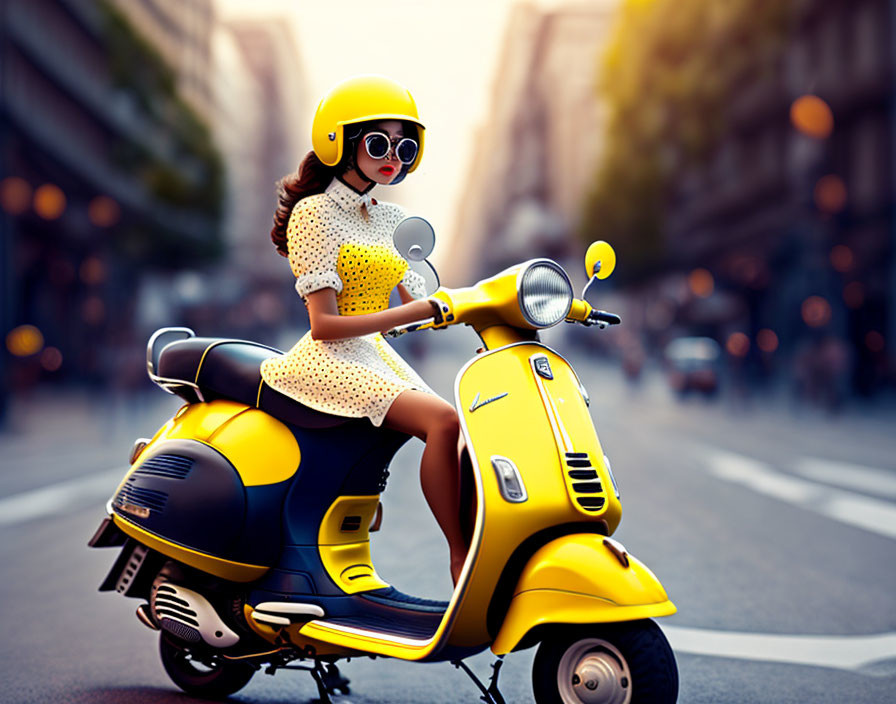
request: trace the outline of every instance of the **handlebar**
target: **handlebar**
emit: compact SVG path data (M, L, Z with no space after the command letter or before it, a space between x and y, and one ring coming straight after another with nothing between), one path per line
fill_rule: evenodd
M439 291L429 297L429 301L433 306L433 318L422 322L415 322L403 325L397 326L383 333L390 337L396 338L407 333L425 329L445 329L446 326L455 321L455 317L453 313L450 298L447 298L445 294L439 295Z
M597 324L602 327L605 327L609 325L617 325L621 323L621 318L619 315L604 311L597 310L593 310L589 313L586 324Z
M412 323L395 327L385 332L384 335L394 338L399 337L407 333L425 329L433 328L435 324L431 319L430 321Z
M615 314L594 309L586 301L579 299L575 299L566 318L567 322L574 323L579 323L587 326L598 325L601 329L611 325L616 325L621 323L621 317Z

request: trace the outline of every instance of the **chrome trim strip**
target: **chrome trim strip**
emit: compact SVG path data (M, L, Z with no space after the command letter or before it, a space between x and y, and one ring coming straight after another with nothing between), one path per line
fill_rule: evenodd
M529 357L529 363L538 389L547 413L558 447L563 449L564 455L568 452L574 452L571 440L567 432L560 419L559 414L553 401L546 389L544 385L544 379L539 375L535 365L535 360L544 354L542 353L537 353ZM565 465L565 456L560 456L561 465Z
M313 625L317 627L322 627L327 629L378 640L388 643L396 643L419 648L423 648L432 643L433 638L423 640L419 639L414 639L373 631L322 621L310 621L307 625ZM310 635L307 637L315 637Z

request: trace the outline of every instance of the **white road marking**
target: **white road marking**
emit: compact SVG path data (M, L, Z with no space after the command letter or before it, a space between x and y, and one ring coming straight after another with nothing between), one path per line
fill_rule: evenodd
M703 452L711 472L717 477L743 485L755 491L854 526L891 538L896 538L896 505L855 493L823 486L813 482L780 473L767 463L742 455L707 447Z
M887 633L865 636L823 636L766 634L718 631L663 625L662 629L674 650L686 653L751 660L836 668L847 670L854 670L882 661L896 658L896 633Z
M74 507L78 507L87 501L100 499L104 497L111 497L125 473L125 468L116 468L91 474L86 476L0 499L0 525L10 525L27 521L66 511Z
M799 459L794 466L795 471L803 476L813 480L863 491L885 497L896 498L896 471L887 471L856 464L817 458L804 457Z

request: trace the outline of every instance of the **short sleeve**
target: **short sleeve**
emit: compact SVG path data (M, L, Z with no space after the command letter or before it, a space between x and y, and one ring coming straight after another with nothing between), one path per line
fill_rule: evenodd
M338 295L343 290L343 283L337 272L337 264L340 241L337 219L339 211L321 198L310 197L302 200L293 209L287 227L287 242L289 263L296 278L295 289L303 297L312 292L326 288L333 288Z

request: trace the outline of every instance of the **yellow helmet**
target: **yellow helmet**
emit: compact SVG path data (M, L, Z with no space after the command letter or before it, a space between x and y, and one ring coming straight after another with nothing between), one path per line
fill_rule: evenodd
M380 75L363 75L347 79L331 89L318 105L312 124L312 146L315 153L325 165L334 166L342 160L344 143L344 126L367 121L392 119L413 122L418 128L419 149L416 158L407 171L414 171L422 158L425 128L419 119L416 104L409 91L396 81Z

